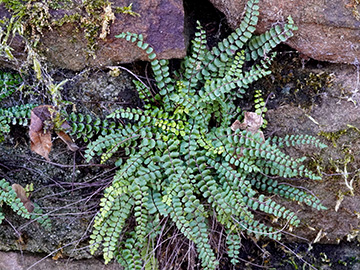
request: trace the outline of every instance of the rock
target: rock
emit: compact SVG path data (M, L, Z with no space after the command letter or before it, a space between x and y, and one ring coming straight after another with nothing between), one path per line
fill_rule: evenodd
M46 256L24 254L13 252L0 252L0 270L24 270L28 269L45 270L51 269L56 270L103 270L101 269L112 270L119 269L119 265L115 263L111 263L106 266L100 261L95 259L81 260L74 261L66 259L59 259L55 260L50 257L44 258Z
M285 21L288 16L291 15L299 29L296 31L294 36L285 43L307 56L321 61L325 61L343 63L358 64L360 55L360 16L358 12L359 8L357 3L350 4L340 1L333 0L327 1L315 0L299 1L281 0L277 1L273 0L260 1L260 16L257 31L261 33L269 29L272 25ZM236 28L241 20L242 14L247 0L210 0L220 11L224 13L231 27Z
M333 244L338 243L342 240L349 241L353 239L360 240L360 221L358 211L360 207L360 194L357 181L359 172L360 158L358 154L360 150L360 113L358 85L354 85L358 75L355 66L328 64L319 68L312 68L310 72L315 73L327 72L331 75L333 80L325 92L321 92L321 102L315 103L309 107L305 107L294 104L284 104L267 112L266 117L268 121L267 132L278 136L289 134L308 134L319 137L328 147L320 151L314 149L292 148L288 149L293 157L304 155L308 156L308 165L315 170L319 170L323 175L323 180L318 182L301 180L289 183L303 187L307 190L311 190L323 203L328 209L324 211L318 211L303 205L296 205L292 202L285 202L286 206L297 212L301 222L300 226L292 232L297 238L290 237L290 241L302 241L298 237L303 237L311 242L315 241L320 243ZM354 195L345 184L345 176L349 182L353 179ZM331 138L326 138L327 134Z
M104 6L93 8L74 1L70 7L53 8L52 3L42 3L42 13L44 17L51 16L43 22L36 22L42 26L34 25L30 18L24 17L25 25L36 34L41 36L37 47L47 59L48 62L56 67L74 70L80 70L86 67L100 67L122 63L127 63L142 60L148 60L146 54L131 43L114 37L123 32L131 32L143 35L145 41L152 45L159 58L165 59L174 58L183 58L186 54L186 40L184 34L184 11L182 1L178 0L132 1L132 10L141 16L134 16L117 12L115 7L124 7L124 1L116 0L111 2L111 8ZM24 52L24 45L17 37L12 44L14 55ZM0 11L1 18L7 13L3 5ZM27 33L27 38L32 39L36 38L33 33ZM27 12L36 12L34 4ZM97 1L87 1L92 4Z

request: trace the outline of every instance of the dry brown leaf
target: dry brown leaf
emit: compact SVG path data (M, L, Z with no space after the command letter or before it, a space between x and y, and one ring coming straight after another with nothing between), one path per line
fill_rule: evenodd
M39 132L35 132L29 131L29 134L31 142L31 150L38 154L42 156L47 160L49 161L49 154L51 150L52 145L50 132L48 130L45 134L41 131Z
M245 112L244 115L244 120L243 124L246 125L246 129L249 131L254 132L260 131L259 130L263 123L263 119L262 116L254 112Z
M243 125L239 120L235 120L233 124L231 126L232 131L234 131L238 129L244 129L242 128L243 126Z
M263 133L260 129L260 128L263 124L263 120L262 116L254 112L245 112L244 115L244 119L243 123L240 123L240 121L236 120L234 122L231 126L231 129L234 131L238 129L246 130L251 132L254 134L259 133L264 142L265 140Z
M35 108L31 111L31 118L29 130L29 135L31 143L31 150L42 156L47 160L49 160L49 154L51 150L52 144L51 138L51 134L49 129L44 130L44 121L49 121L51 118L51 114L49 110L50 105L43 105Z
M63 131L59 131L55 133L57 133L57 134L60 138L61 139L65 142L70 150L74 152L78 150L79 148L72 140L70 136Z
M51 150L52 146L51 133L55 126L56 122L62 121L56 108L50 105L42 105L34 108L31 112L31 118L29 130L29 135L31 143L31 150L42 156L49 161L49 154ZM71 128L67 121L63 121L58 124L60 131L58 129L56 132L59 136L67 145L71 151L77 151L79 148L72 140L69 135L62 130L67 130Z
M36 126L39 128L42 128L44 121L49 121L53 118L53 114L57 111L54 106L48 105L41 105L36 107L31 111L40 119L41 123L41 126L40 124ZM36 129L38 130L40 129Z
M34 208L34 206L33 204L27 196L26 193L25 189L20 185L15 183L15 184L12 185L12 188L15 192L17 196L21 201L24 205L25 208L27 209L29 213L33 212Z

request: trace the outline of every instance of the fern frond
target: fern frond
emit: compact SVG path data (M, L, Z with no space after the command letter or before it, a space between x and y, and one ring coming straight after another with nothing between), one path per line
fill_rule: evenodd
M46 230L50 230L52 227L52 223L48 215L43 213L43 211L39 205L35 203L33 203L34 205L34 209L32 213L30 218L33 220L36 220L38 224L39 224Z
M139 97L142 101L147 103L153 101L155 101L154 98L155 95L154 94L151 90L152 89L141 82L139 81L133 80L133 82L139 95Z
M25 207L23 203L21 202L20 198L17 197L16 193L5 179L1 179L0 182L0 203L4 203L11 207L12 210L18 215L28 219L30 218L30 215L28 211Z
M138 242L134 234L130 234L130 236L124 243L124 247L117 256L117 258L118 262L128 269L143 269L144 263L141 256L140 251L138 251L142 249L142 246L140 242Z
M183 133L184 127L188 124L182 120L181 114L177 114L175 113L171 115L168 113L158 109L149 110L143 111L139 109L133 109L127 108L125 109L119 109L114 112L108 116L108 118L123 119L127 119L136 121L136 126L144 132L143 128L150 127L158 127L165 131L169 131L177 135Z
M227 230L226 235L227 233L226 243L228 247L228 255L230 258L230 262L234 265L238 264L239 262L238 255L239 257L241 246L241 237L238 232L230 231L232 230Z
M9 133L10 131L10 126L13 125L17 125L28 126L30 121L30 114L32 109L38 105L32 104L24 104L26 105L21 105L3 109L1 107L0 110L0 134L3 133Z
M250 181L252 185L256 188L260 190L279 195L287 199L306 203L306 204L319 210L326 209L322 204L320 200L312 194L310 194L301 189L286 183L281 184L275 179L270 178L264 175L258 175Z
M67 118L67 122L68 121L71 127L70 135L74 136L77 138L82 138L86 142L90 140L94 135L101 134L105 135L111 132L115 127L115 123L110 124L106 121L103 121L98 118L94 119L91 115L86 114L86 115L80 113L76 113L72 112Z
M246 42L251 38L258 20L259 11L258 0L249 0L245 8L245 14L243 20L238 28L230 35L221 42L219 42L217 46L212 49L205 58L205 68L201 71L204 76L204 80L208 80L214 77L221 77L224 75L227 64L226 64L233 56L237 51L241 50Z
M263 118L263 125L261 126L261 130L262 129L266 128L267 124L267 120L265 118L265 113L267 112L267 108L264 106L266 105L264 100L262 96L262 91L260 90L256 90L254 96L254 100L255 106L254 104L255 112Z
M282 27L279 25L277 25L266 32L258 36L253 37L250 41L248 45L248 49L246 52L246 60L257 60L258 58L263 57L279 44L285 41L289 38L293 36L293 31L297 30L297 28L294 24L293 20L290 15L288 18L288 22Z
M197 211L191 213L189 210L190 205L188 204L185 210L182 206L181 199L174 195L171 200L171 210L170 217L177 227L185 236L196 244L198 255L201 259L201 262L204 269L216 269L218 263L216 259L215 255L209 243L208 233L208 229L206 223L205 217Z
M142 168L138 172L139 176L135 179L133 184L131 188L131 193L135 200L134 215L136 219L136 226L135 230L136 234L136 238L139 242L144 243L147 232L148 215L147 202L149 198L149 188L147 184L148 183L147 178L148 169Z
M135 147L130 147L134 141L136 147L136 141L141 135L129 125L125 125L118 133L112 133L106 136L102 136L97 139L89 144L85 152L85 156L88 162L96 155L101 155L101 162L103 163L109 159L120 147L124 148L126 152L127 151L133 153Z
M271 139L272 143L276 144L278 147L282 147L287 146L285 147L294 146L308 145L313 146L322 149L327 147L327 145L323 144L319 139L313 136L305 134L300 134L290 135L288 134L284 137L278 137L276 136Z
M144 42L143 36L132 33L127 32L116 36L117 38L121 38L134 43L137 42L136 45L145 52L148 56L148 58L151 62L152 68L157 85L161 90L159 93L163 96L169 95L174 89L174 87L172 83L173 81L170 77L168 62L167 60L156 60L156 54L153 48L148 43Z
M22 80L20 75L1 71L0 74L0 101L1 101L6 98L13 94L16 90L20 90L24 87L21 84Z
M198 81L202 79L200 71L204 69L204 65L205 55L209 52L206 48L206 43L207 43L205 31L202 28L199 22L197 22L197 30L198 30L195 34L195 38L192 40L191 55L185 58L183 63L184 67L184 71L182 74L184 80L183 83L186 86L182 89L182 93L187 94L195 94L193 92L197 85Z
M110 194L101 201L102 210L97 214L95 219L93 227L94 229L91 236L90 245L90 251L92 254L99 248L102 243L103 247L103 251L104 257L106 263L110 261L114 257L114 253L118 245L118 241L120 234L129 215L134 202L131 197L124 193L120 196L112 195L113 190L111 186L104 194Z

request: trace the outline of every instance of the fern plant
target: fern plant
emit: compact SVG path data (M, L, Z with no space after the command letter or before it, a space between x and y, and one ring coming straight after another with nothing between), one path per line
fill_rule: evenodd
M118 36L136 44L147 53L151 64L158 92L154 94L150 87L138 82L136 84L140 97L145 103L144 108L120 109L107 116L109 120L122 119L122 126L104 134L88 145L86 156L88 161L99 155L104 163L120 149L125 149L128 158L116 160L118 169L112 183L105 191L100 204L101 208L95 218L90 242L92 254L102 246L103 255L106 263L115 258L128 269L142 269L150 258L143 253L148 240L159 235L161 217L168 217L187 238L195 243L198 255L204 269L216 269L218 264L215 251L209 243L209 218L213 217L226 228L229 255L232 263L237 264L241 233L280 239L282 231L254 217L255 211L261 211L285 221L294 227L301 223L295 213L273 200L271 194L276 194L285 198L301 202L320 210L324 208L318 198L290 185L280 183L275 179L302 177L317 180L321 179L302 165L305 158L294 159L280 150L284 146L309 144L321 148L325 146L312 136L298 135L264 139L259 132L245 128L231 128L232 124L243 117L241 110L236 104L236 100L242 96L251 83L269 74L269 65L274 55L267 55L273 47L292 36L292 31L296 29L290 16L284 27L276 26L267 32L258 36L253 34L258 18L258 0L250 0L247 4L243 20L238 29L209 51L206 46L206 35L200 24L192 44L192 52L184 61L181 70L171 75L168 61L157 59L152 47L144 41L142 35L123 33ZM130 233L125 229L131 215L135 220L135 227ZM81 130L92 130L93 126L82 125Z
M23 104L25 105L20 105L7 108L0 108L0 136L4 134L5 133L9 133L10 131L10 126L15 125L28 126L30 122L30 116L31 110L37 105L33 104Z
M35 105L27 104L26 105L22 105L5 108L0 108L0 137L5 133L10 133L10 125L19 125L26 126L29 124L30 112ZM0 102L5 99L12 95L15 91L20 90L20 92L23 87L22 80L20 74L14 73L0 71Z
M316 197L290 185L279 183L276 177L282 178L305 177L316 180L321 179L302 165L304 158L294 159L282 152L281 147L308 144L321 148L326 147L313 137L305 135L293 135L282 138L269 138L265 140L258 128L254 130L246 126L246 116L236 104L251 83L270 73L269 68L273 55L267 55L276 45L292 36L292 31L296 29L290 16L283 27L278 26L259 36L253 35L257 23L258 9L257 0L249 0L243 20L238 29L212 49L207 50L205 31L198 24L198 31L192 43L192 52L183 62L182 69L172 75L167 60L157 60L152 47L144 41L141 35L126 32L118 36L134 43L148 54L158 90L155 94L150 87L135 81L140 96L145 105L140 109L131 108L117 110L104 120L87 115L71 113L67 119L72 127L71 134L88 142L96 135L100 136L89 144L86 155L88 161L98 154L104 163L120 149L124 149L127 158L117 160L116 164L119 168L111 185L106 190L100 205L101 209L95 218L91 240L91 252L95 252L101 245L106 263L115 258L128 269L141 269L149 260L149 254L144 253L145 246L149 239L158 237L161 218L168 217L187 238L195 243L204 269L215 269L217 264L216 255L209 243L208 219L212 216L225 227L227 235L228 253L235 265L238 261L241 232L280 240L281 233L276 227L256 219L254 211L262 211L295 227L300 221L293 212L271 199L271 194L276 194L285 198L301 202L320 210L324 208ZM28 125L31 109L37 106L28 104L0 110L0 134L9 132L11 125ZM265 111L262 96L258 91L255 95L255 112L261 116ZM132 232L124 232L130 216L134 216L136 225ZM1 87L0 101L12 93L14 88ZM3 189L0 196L7 198L11 193L2 179ZM15 199L2 199L7 204L16 206ZM243 118L244 122L234 129L234 124Z
M30 206L26 206L12 186L4 179L0 179L0 225L5 218L1 207L5 204L9 206L16 214L24 218L36 220L43 228L47 229L51 229L51 222L48 216L44 214L40 206L34 203L31 203L31 211L29 207ZM30 203L30 201L27 202Z
M21 78L19 74L13 74L8 72L4 72L0 71L0 101L5 98L11 95L18 88L21 83Z
M0 225L5 217L3 213L2 212L2 205L5 204L11 207L11 209L19 215L25 218L30 218L30 214L21 201L20 198L18 198L16 193L5 179L1 179L0 182Z

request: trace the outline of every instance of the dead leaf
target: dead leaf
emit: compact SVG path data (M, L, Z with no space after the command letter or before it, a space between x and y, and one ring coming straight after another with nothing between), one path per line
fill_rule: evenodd
M12 188L15 192L17 196L21 201L26 209L27 209L29 213L33 212L34 208L35 208L33 204L27 196L26 193L25 189L20 185L15 183L15 184L12 185Z
M234 131L238 129L245 130L249 131L254 134L259 133L259 134L263 141L265 141L265 138L262 131L261 132L260 128L263 124L263 120L262 116L254 112L245 112L244 115L244 119L243 123L240 123L240 121L236 120L234 122L231 126L231 129Z
M41 127L40 125L36 126L39 128L42 128L42 123L44 123L46 121L50 121L53 117L54 112L56 112L56 108L50 105L41 105L36 107L31 111L40 119L41 123Z
M49 131L45 133L41 132L35 132L29 131L29 135L31 140L31 150L38 154L42 156L47 160L49 161L49 154L51 150L52 144L51 139L51 135Z
M238 120L235 120L233 124L231 126L232 131L234 131L238 129L245 129L246 127L246 125L244 126L245 125Z
M31 143L31 150L38 154L42 156L47 160L49 160L49 154L51 150L52 144L51 138L51 134L49 129L44 129L44 122L51 120L51 114L49 110L49 105L43 105L35 108L31 111L31 118L29 130L29 135Z
M244 115L244 120L243 124L246 125L246 129L249 131L255 132L259 131L259 130L263 123L263 119L262 116L254 112L245 112Z
M68 122L62 119L59 113L56 108L50 105L42 105L34 108L31 112L31 118L29 130L29 135L31 143L31 150L38 154L42 156L49 161L49 154L51 150L52 146L51 133L54 129L59 136L67 145L71 151L77 151L79 148L72 140L69 135L63 131L71 128Z
M63 131L59 131L55 133L57 133L57 134L60 138L61 139L65 142L70 150L74 152L78 150L79 148L72 140L70 136Z

